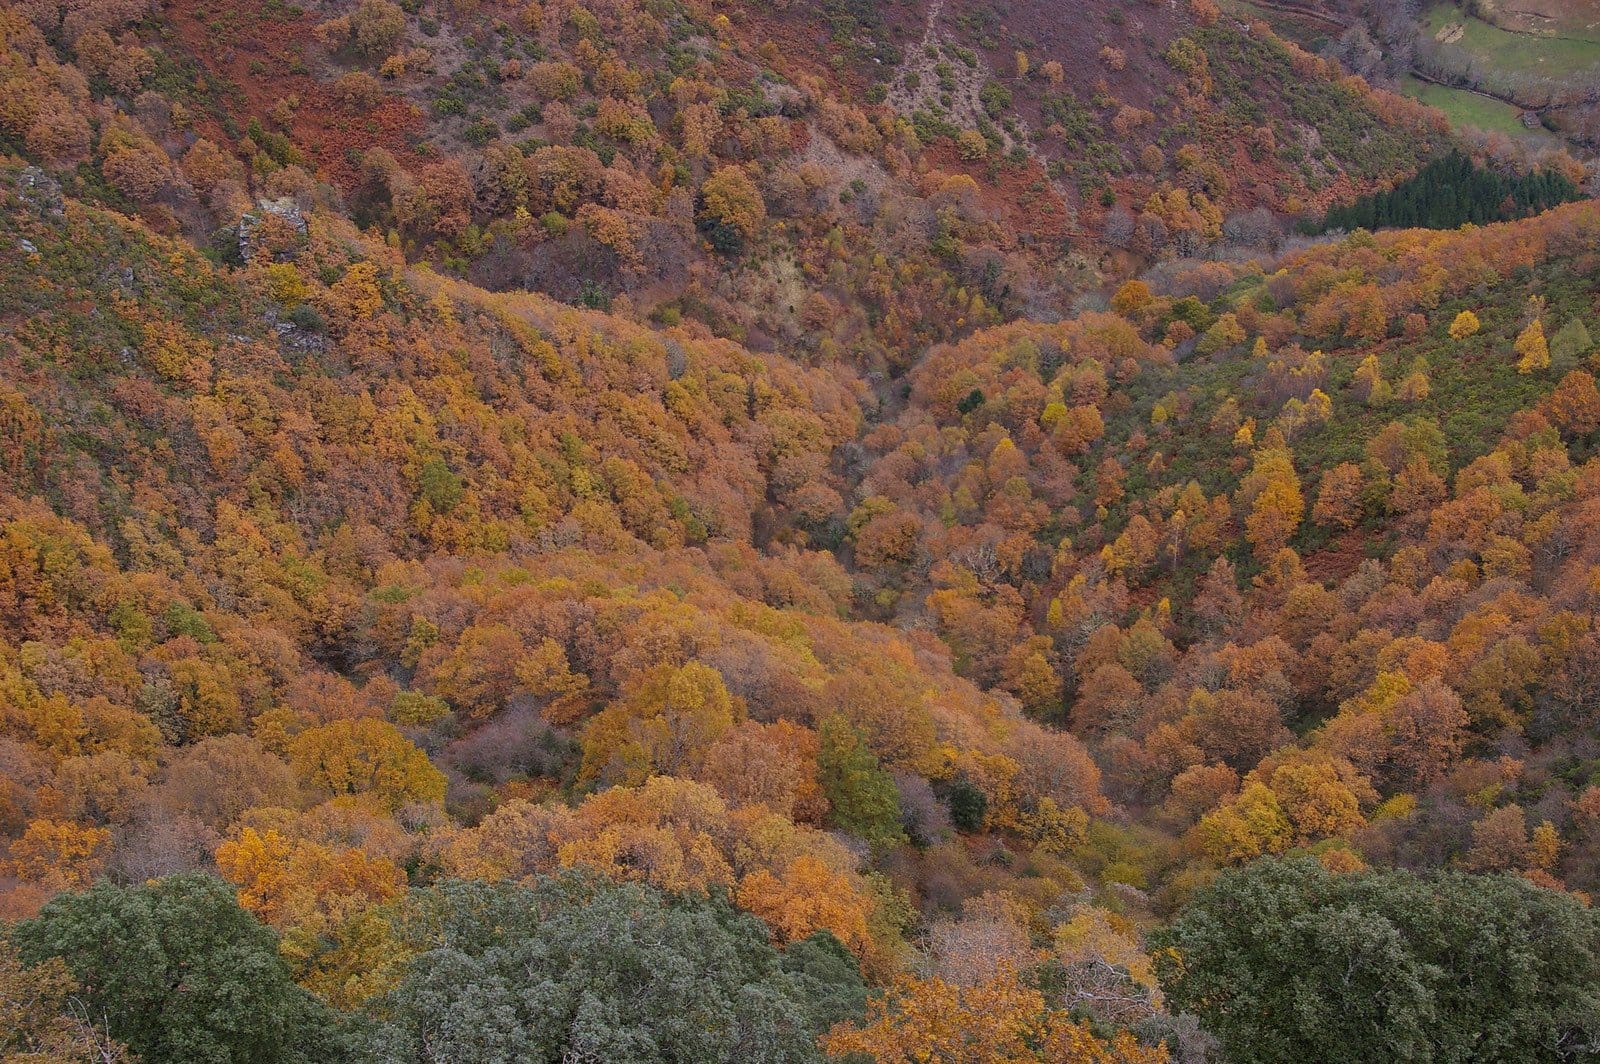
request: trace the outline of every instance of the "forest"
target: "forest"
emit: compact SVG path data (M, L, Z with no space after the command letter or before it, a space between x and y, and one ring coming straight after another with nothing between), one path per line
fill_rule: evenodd
M1387 228L1453 229L1465 224L1482 224L1524 217L1581 197L1571 179L1559 171L1537 171L1509 176L1475 166L1471 159L1457 151L1431 162L1392 189L1360 197L1354 203L1330 207L1318 231Z
M1064 21L1056 4L511 0L8 0L0 26L0 1064L871 1062L894 1064L1218 1064L1580 1061L1600 1049L1600 205L1593 161L1478 133L1210 1L1092 0Z

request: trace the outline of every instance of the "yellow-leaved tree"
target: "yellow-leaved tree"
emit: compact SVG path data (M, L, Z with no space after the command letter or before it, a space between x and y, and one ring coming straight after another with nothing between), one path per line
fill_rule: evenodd
M581 779L616 784L638 784L654 773L691 776L699 770L708 749L744 716L743 708L729 694L717 670L695 660L679 667L656 666L632 683L621 698L592 719L584 731Z
M1550 363L1548 344L1540 320L1536 318L1520 333L1515 342L1514 349L1518 357L1517 370L1519 374L1526 375L1549 367Z
M717 221L732 228L747 239L756 235L766 218L765 204L759 190L746 172L741 167L730 165L719 167L708 176L702 186L701 192L706 214Z
M1259 558L1269 558L1285 545L1299 527L1305 508L1304 496L1287 447L1269 445L1256 451L1251 471L1241 483L1237 499L1248 509L1245 521L1246 535Z
M1470 310L1463 310L1454 319L1449 329L1449 334L1452 339L1460 341L1476 334L1481 328L1481 323L1477 316Z
M431 764L426 754L389 723L376 718L339 719L323 726L309 729L294 737L289 746L290 763L303 784L336 795L370 794L391 809L412 801L429 802L443 800L446 783L444 775Z

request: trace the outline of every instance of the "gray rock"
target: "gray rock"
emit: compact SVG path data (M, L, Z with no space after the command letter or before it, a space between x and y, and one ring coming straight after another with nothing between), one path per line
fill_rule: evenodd
M304 237L308 232L307 222L295 201L287 196L275 200L259 199L255 210L243 213L237 228L239 252L242 260L248 263L259 251L256 240L256 233L267 216L276 216L289 222L299 236Z
M17 186L22 199L42 215L58 218L64 215L64 200L59 183L44 170L34 165L23 168L18 178Z

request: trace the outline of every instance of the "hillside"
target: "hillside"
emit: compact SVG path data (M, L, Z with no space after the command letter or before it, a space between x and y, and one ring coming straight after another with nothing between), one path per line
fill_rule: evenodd
M1464 2L1359 3L1355 2L1285 3L1232 0L1230 11L1267 19L1278 31L1318 54L1331 56L1374 83L1395 88L1439 108L1457 128L1470 135L1506 138L1537 152L1563 143L1589 157L1600 143L1600 10L1591 0L1468 0Z
M264 4L177 0L164 6L38 3L0 7L0 1014L0 1056L71 1061L925 1061L1129 1064L1388 1059L1566 1060L1600 1036L1600 759L1600 212L1577 160L1454 132L1445 117L1210 3L972 3Z
M621 298L635 314L699 319L717 333L763 349L831 342L826 353L875 370L967 326L1023 313L1061 313L1078 293L1173 247L1185 254L1232 239L1223 223L1261 208L1312 212L1411 172L1443 141L1442 124L1399 96L1373 91L1286 44L1219 17L1210 6L1090 10L1070 34L1021 10L1004 23L987 7L899 8L893 21L804 5L714 13L690 5L596 8L568 4L407 10L381 0L352 9L174 3L157 12L119 7L10 9L7 86L16 104L0 145L70 171L69 192L140 215L156 229L229 254L240 217L258 198L295 197L303 210L320 203L380 231L405 255L492 289L528 289L602 308Z

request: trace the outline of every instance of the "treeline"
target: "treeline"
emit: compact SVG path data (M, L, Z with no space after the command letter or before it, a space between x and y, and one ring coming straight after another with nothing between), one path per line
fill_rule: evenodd
M520 885L448 880L414 891L372 915L372 927L393 940L375 966L350 978L387 971L390 989L357 1011L337 1012L293 981L282 950L294 946L238 905L233 887L206 873L185 873L122 888L103 882L87 892L63 894L0 941L0 1005L26 999L32 1005L0 1039L0 1059L70 1061L354 1062L603 1060L617 1062L760 1060L792 1062L821 1061L818 1036L865 1013L866 987L851 953L826 931L774 949L762 924L719 897L665 894L650 887L573 874Z
M1537 170L1524 175L1507 175L1476 165L1469 157L1455 151L1432 162L1414 176L1390 190L1362 197L1352 203L1330 208L1320 224L1313 223L1310 233L1343 230L1391 228L1451 229L1466 223L1483 224L1526 217L1581 197L1578 187L1567 175L1553 170Z
M893 1064L930 1059L1068 1064L1155 1064L1202 1059L1140 1044L1124 1032L1105 1042L1051 1000L1071 1000L1068 968L1053 960L985 981L904 980L873 998L850 951L826 930L775 949L761 923L716 894L675 893L573 873L515 884L442 879L371 913L371 926L394 942L367 975L382 971L389 988L347 1012L331 1008L290 978L295 941L254 920L222 879L193 871L123 887L104 882L83 893L63 893L0 940L0 1004L14 1020L0 1036L0 1059L90 1064L197 1061L285 1064L606 1060L620 1064L746 1060L772 1064L822 1064L825 1056ZM1578 899L1510 876L1377 870L1334 873L1307 855L1230 870L1200 889L1178 920L1156 934L1155 973L1171 1002L1200 1019L1233 1061L1261 1064L1307 1059L1388 1059L1393 1046L1420 1059L1535 1061L1576 1058L1600 1031L1600 916ZM984 936L961 939L968 949L1003 947L992 920ZM1296 1008L1302 1001L1343 1003L1341 1008Z

